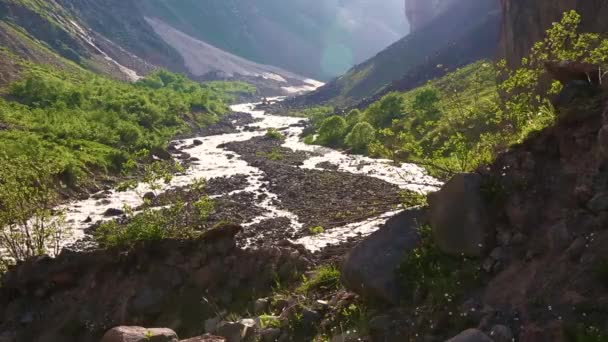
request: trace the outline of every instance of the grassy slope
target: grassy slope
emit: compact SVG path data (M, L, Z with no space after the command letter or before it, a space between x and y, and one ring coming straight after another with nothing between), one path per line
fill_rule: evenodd
M493 32L498 35L498 17L492 14L496 9L496 3L492 1L478 1L466 0L458 3L456 7L436 19L428 26L403 38L374 57L348 71L345 75L341 76L314 92L294 101L294 105L298 106L299 102L310 104L327 103L339 106L351 106L368 97L373 97L391 84L410 74L415 73L417 69L425 68L427 63L432 62L460 66L468 64L478 59L490 57L493 47L488 49L485 45L496 46L496 38L492 34L488 37L487 32ZM465 54L459 53L455 55L448 52L454 49L451 45L456 43L465 45L471 41L476 42L469 50L469 54L480 53L470 58ZM430 78L425 75L417 75L415 84ZM444 61L436 61L436 56L441 56ZM431 75L431 79L439 75Z
M164 73L154 74L136 84L125 83L94 74L66 61L72 69L68 72L44 64L35 64L19 58L6 51L0 52L19 71L21 79L2 90L6 97L0 99L0 139L1 157L10 159L16 156L25 155L33 159L56 165L57 173L67 185L76 185L93 174L104 174L128 171L130 161L138 161L140 151L165 146L174 134L186 132L194 126L203 126L213 122L227 110L227 104L231 99L230 93L251 91L251 87L238 83L215 83L208 85L200 85L176 74Z

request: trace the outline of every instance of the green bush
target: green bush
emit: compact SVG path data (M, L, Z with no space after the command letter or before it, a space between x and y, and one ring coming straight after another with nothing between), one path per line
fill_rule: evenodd
M12 84L7 90L10 96L6 98L0 98L0 117L2 123L20 130L0 130L0 150L5 151L9 157L24 155L44 155L57 171L57 175L65 176L71 185L76 185L93 173L122 172L131 161L142 160L147 157L138 155L139 150L165 146L174 135L191 130L191 124L207 125L216 121L218 117L228 111L227 103L231 101L233 92L251 91L251 87L240 83L226 83L216 82L201 85L183 76L160 70L135 83L125 83L113 80L84 71L62 72L46 66L23 63L25 78Z
M285 139L285 136L281 133L275 128L269 128L266 133L265 136L268 138L281 141Z
M332 266L322 266L316 270L314 274L311 278L305 278L304 282L298 287L296 291L302 293L308 293L314 290L325 289L336 289L340 287L340 281L341 273L336 267Z
M346 145L350 147L355 152L366 152L369 145L375 138L375 131L374 127L370 124L366 122L360 122L355 125L350 133L346 137L345 141Z
M95 239L102 248L125 247L130 247L139 242L144 241L157 241L165 239L188 239L196 237L198 233L190 227L184 225L182 220L185 215L185 204L179 202L168 208L157 210L150 208L145 208L143 212L136 214L129 208L124 208L127 215L126 223L122 224L114 220L103 223L95 230L94 235Z
M342 117L335 115L323 120L318 132L317 142L322 145L331 146L340 146L346 133L347 125L346 120Z

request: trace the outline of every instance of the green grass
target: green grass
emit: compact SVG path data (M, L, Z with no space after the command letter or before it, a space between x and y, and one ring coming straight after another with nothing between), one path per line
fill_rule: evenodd
M95 174L128 172L135 162L144 161L147 156L143 151L165 146L173 136L216 122L228 109L227 105L233 98L232 93L253 91L250 86L239 83L226 83L198 84L180 75L159 71L136 83L128 83L112 80L75 67L70 72L59 70L51 66L34 64L24 61L17 61L21 68L21 79L1 91L8 96L0 99L0 123L10 129L0 131L0 150L6 159L25 154L36 160L59 165L59 176L69 181L73 186Z
M296 290L296 292L302 293L306 294L311 292L311 291L323 289L325 290L330 289L336 289L340 287L340 280L341 274L339 270L334 266L326 265L327 266L322 266L315 271L313 276L309 278L305 278L303 282Z

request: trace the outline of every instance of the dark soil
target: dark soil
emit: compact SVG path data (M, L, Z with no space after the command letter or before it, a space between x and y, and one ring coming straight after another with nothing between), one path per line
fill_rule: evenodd
M310 155L301 151L295 152L289 149L281 147L281 141L264 137L258 137L248 141L229 143L223 147L238 154L250 164L263 170L266 174L265 181L269 182L269 190L278 195L280 202L278 206L295 214L299 217L300 222L304 223L304 229L295 235L299 236L310 235L309 227L320 226L328 229L363 220L394 209L399 203L399 187L378 179L366 176L334 171L303 169L299 167Z

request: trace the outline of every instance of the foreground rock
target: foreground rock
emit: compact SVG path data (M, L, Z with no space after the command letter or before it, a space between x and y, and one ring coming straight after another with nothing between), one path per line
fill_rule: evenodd
M482 181L480 175L472 174L460 174L456 175L438 191L429 195L428 200L430 208L429 219L435 241L443 252L456 256L464 255L476 257L481 255L487 239L487 225L486 210L481 193L481 185Z
M269 295L276 281L287 282L299 279L310 263L306 256L289 246L250 250L243 250L236 247L235 235L241 231L241 227L232 225L213 229L195 241L163 241L138 244L130 250L113 250L82 253L63 253L55 259L39 258L24 263L4 274L0 291L0 331L16 338L8 341L27 341L98 342L109 328L122 325L134 325L170 327L181 336L199 336L204 333L202 322L217 315L218 310L237 307L242 302L244 312L251 297Z
M476 329L469 329L464 331L458 335L445 342L495 342L481 331Z
M404 253L414 248L418 242L417 227L425 222L426 209L412 209L404 212L392 218L380 229L354 248L347 258L342 270L342 283L349 289L361 295L388 302L394 304L398 304L403 294L400 292L396 270L403 260Z
M116 327L106 332L100 342L178 342L177 334L172 330L165 328L147 328L135 326L119 326L121 327Z

